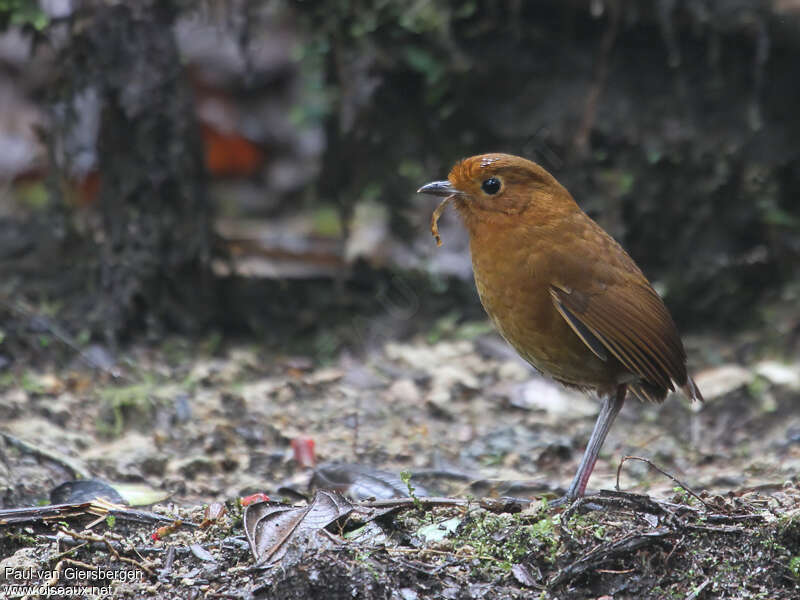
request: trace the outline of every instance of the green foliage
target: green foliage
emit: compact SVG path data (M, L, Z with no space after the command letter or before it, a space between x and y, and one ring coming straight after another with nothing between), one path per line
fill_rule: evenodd
M9 26L29 26L38 31L42 31L49 25L50 21L48 15L39 7L39 3L35 0L0 0L0 29L4 29Z
M313 220L313 231L320 236L335 238L341 235L342 227L339 211L334 206L326 205L321 205L315 209L312 216Z
M793 556L789 562L789 569L792 574L795 578L800 579L800 556Z
M105 414L97 421L96 426L99 433L112 437L120 435L126 426L126 421L137 415L140 419L146 422L155 402L153 394L155 390L156 383L151 376L145 376L141 383L118 387L109 387L100 391L100 398L104 404Z
M439 102L448 88L445 78L454 65L452 52L443 51L443 46L449 45L453 22L471 17L478 9L475 1L455 3L445 0L404 2L399 0L374 0L365 2L339 1L319 3L298 3L301 22L308 35L293 51L293 58L299 63L303 90L301 103L293 108L291 119L299 125L321 122L338 111L342 98L341 89L354 84L343 72L355 67L361 58L372 55L381 57L379 70L384 71L400 68L406 68L421 75L427 84L426 97L430 106Z
M411 480L412 474L408 471L403 471L400 473L400 477L407 487L410 498L411 497L414 504L417 509L422 509L422 505L415 493L415 486L411 485Z
M19 531L14 531L4 534L7 536L5 541L21 546L36 546L39 540L35 536L27 534L23 529Z
M17 378L14 373L8 371L0 374L0 391L4 391L16 385Z
M674 494L673 501L677 503L686 505L690 505L694 502L694 498L689 494L687 490L680 486L674 486L673 489Z
M26 393L34 395L40 395L45 394L47 390L47 387L37 375L30 371L25 371L22 375L19 381L19 385Z
M426 340L432 344L444 339L473 340L490 332L494 329L489 321L483 319L479 320L463 320L463 314L459 311L452 311L437 319L426 335Z
M323 122L330 115L337 100L337 88L326 83L325 70L325 59L330 50L330 42L326 39L313 36L302 44L297 46L293 49L292 56L299 66L300 79L302 91L302 102L292 107L290 114L291 121L299 127L309 126Z
M478 557L484 569L499 568L506 571L532 553L536 553L547 562L554 562L560 542L556 529L557 517L537 515L533 518L507 514L499 515L482 512L465 522L458 539L459 545L470 547Z

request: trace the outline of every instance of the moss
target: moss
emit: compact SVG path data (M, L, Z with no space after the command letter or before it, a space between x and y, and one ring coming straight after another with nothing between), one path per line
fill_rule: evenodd
M791 558L788 565L789 570L795 579L800 579L800 555L796 555Z
M112 437L120 435L127 425L141 421L145 423L151 423L151 414L156 401L153 395L156 385L152 378L145 375L142 383L119 387L111 387L100 390L100 398L104 405L96 425L98 433Z
M488 574L499 571L509 571L513 565L532 555L550 563L554 562L560 539L556 529L558 517L537 515L532 518L520 515L496 515L482 511L475 511L465 520L454 542L454 546L463 550L469 548L476 558L478 570Z

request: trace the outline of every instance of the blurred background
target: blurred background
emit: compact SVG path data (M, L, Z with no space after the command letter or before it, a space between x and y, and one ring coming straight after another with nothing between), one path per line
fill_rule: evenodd
M0 45L0 258L6 343L25 346L32 320L23 309L54 318L69 335L104 342L160 330L252 333L281 344L289 334L313 333L323 310L328 331L344 314L380 310L380 290L391 288L391 273L404 273L434 315L445 301L456 320L478 316L464 234L452 214L442 219L445 246L437 251L427 231L434 200L414 196L421 183L444 177L456 159L492 150L519 154L539 162L564 183L581 205L626 247L661 291L683 329L723 332L750 326L797 341L797 310L780 311L797 305L800 226L798 39L800 3L788 0L496 2L431 0L230 1L135 3L12 0L3 4ZM338 347L354 341L343 333L318 342Z
M796 416L800 338L800 4L795 0L498 0L307 0L149 1L7 0L0 3L0 361L1 415L26 439L57 440L68 430L129 443L118 456L104 447L84 459L107 478L145 480L198 497L223 494L275 479L260 467L280 463L291 438L310 433L324 456L430 467L446 459L475 468L544 469L563 481L578 457L596 406L538 380L490 330L474 292L465 233L452 211L440 221L444 247L437 249L428 229L436 200L414 194L423 183L445 177L456 159L493 150L518 154L539 162L562 182L585 210L622 243L663 295L685 337L692 367L711 408L699 415L680 403L666 403L672 425L660 455L668 465L716 465L713 458L760 431L774 460L768 478L796 475L800 426ZM384 423L386 406L404 412L396 429L369 434L367 425ZM44 486L10 478L8 497L16 501ZM744 471L737 465L720 481L709 471L705 484L741 485ZM505 428L488 431L483 414L505 408ZM556 428L574 416L575 438ZM548 420L553 431L517 428ZM159 456L142 456L154 435ZM644 407L651 422L665 424L653 407ZM71 439L63 446L82 456L82 444ZM692 452L677 460L678 446Z

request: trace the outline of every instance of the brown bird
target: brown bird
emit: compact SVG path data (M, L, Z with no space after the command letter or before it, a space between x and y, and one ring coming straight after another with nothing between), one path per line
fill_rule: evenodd
M447 197L433 214L432 231L438 240L437 219L448 202L453 202L469 233L474 279L483 307L501 335L537 370L568 386L595 391L605 399L581 462L563 501L583 496L601 446L630 389L638 399L660 403L677 384L691 400L702 400L702 395L687 372L685 352L675 324L660 297L624 249L580 209L567 190L546 170L534 162L509 154L485 154L464 159L452 168L447 181L435 181L420 188L417 192Z

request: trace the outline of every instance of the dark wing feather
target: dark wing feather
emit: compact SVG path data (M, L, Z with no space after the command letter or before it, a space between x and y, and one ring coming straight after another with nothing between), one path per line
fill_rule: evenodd
M551 292L557 310L576 334L597 357L604 361L608 360L608 354L603 343L592 331L592 330L583 323L564 307L555 294L552 287Z
M553 285L550 290L555 307L573 330L598 357L604 358L602 349L614 356L626 369L643 379L640 385L634 383L631 387L637 397L653 401L663 399L667 391L674 390L673 381L683 387L689 397L700 398L687 374L685 364L686 356L676 328L665 306L654 290L648 284L629 281L627 286L609 286L590 294Z

